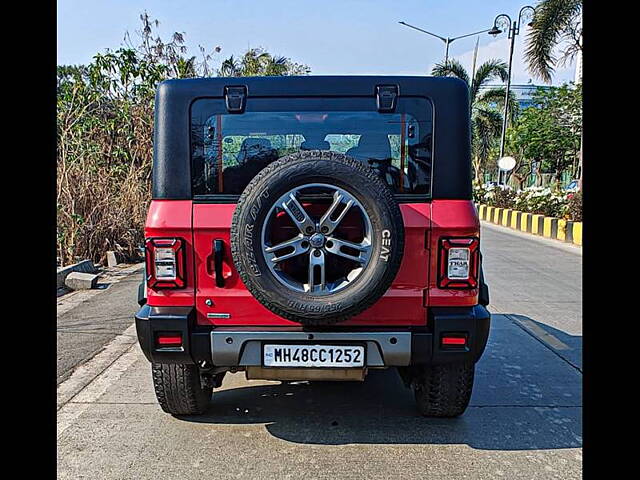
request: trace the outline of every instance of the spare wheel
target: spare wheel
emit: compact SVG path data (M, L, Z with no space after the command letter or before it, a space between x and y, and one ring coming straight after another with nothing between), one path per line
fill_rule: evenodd
M286 156L265 167L247 186L240 198L233 216L231 232L231 246L235 267L250 293L265 307L284 318L306 325L324 325L343 321L373 305L390 287L400 266L404 245L404 227L400 210L389 187L372 169L345 155L327 151L306 151Z

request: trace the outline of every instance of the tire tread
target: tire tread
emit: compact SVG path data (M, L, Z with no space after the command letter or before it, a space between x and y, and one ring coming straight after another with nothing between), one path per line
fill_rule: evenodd
M180 364L166 364L152 363L152 378L157 399L163 411L175 415L192 415L204 413L210 401L212 388L202 388L200 384L200 378L198 369L196 365Z
M462 362L421 367L420 372L412 382L417 405L420 412L423 416L434 417L456 417L464 413L469 403L473 387L475 364L471 362Z

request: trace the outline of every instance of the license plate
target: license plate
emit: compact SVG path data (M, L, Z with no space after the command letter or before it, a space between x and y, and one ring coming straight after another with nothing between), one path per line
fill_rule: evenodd
M269 344L264 346L263 361L265 367L331 367L335 368L364 367L364 346L306 345L277 345Z

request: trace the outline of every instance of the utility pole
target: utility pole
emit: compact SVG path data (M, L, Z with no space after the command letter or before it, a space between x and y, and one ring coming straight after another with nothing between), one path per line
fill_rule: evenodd
M515 38L520 32L520 28L523 15L526 12L532 15L535 14L535 8L530 6L525 6L520 9L517 21L512 21L510 17L506 14L500 14L494 20L493 28L488 33L491 35L496 36L506 29L508 33L508 37L511 41L510 46L507 81L505 93L504 108L499 156L501 159L504 155L504 150L509 107L509 103L511 79L512 63L515 40ZM498 167L498 184L501 184L501 171ZM502 28L497 27L500 24Z

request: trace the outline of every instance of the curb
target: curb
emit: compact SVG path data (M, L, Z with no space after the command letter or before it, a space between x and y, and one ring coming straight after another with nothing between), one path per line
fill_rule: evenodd
M476 208L478 212L480 219L516 230L577 245L582 246L582 222L575 222L553 217L548 217L538 214L533 214L510 209L494 207L483 204L476 204Z
M92 261L88 260L84 260L78 263L64 267L58 267L57 272L57 288L64 288L67 276L73 272L88 273L96 273L97 269Z

